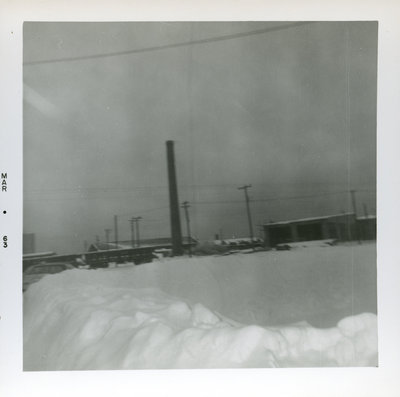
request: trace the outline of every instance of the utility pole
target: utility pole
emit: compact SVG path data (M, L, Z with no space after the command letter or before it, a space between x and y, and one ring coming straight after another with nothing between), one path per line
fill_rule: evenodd
M251 188L251 185L246 185L239 187L238 190L244 190L246 203L247 213L248 218L249 228L251 243L253 243L253 229L251 215L250 211L249 198L247 190L249 188Z
M365 218L365 226L366 224L365 231L365 235L366 239L370 239L374 235L373 231L372 226L369 220L369 215L367 207L368 206L364 203L363 202L363 206Z
M115 243L117 249L118 247L118 216L116 215L114 215L114 231Z
M355 222L355 230L356 236L355 236L358 241L359 244L361 244L361 242L359 234L359 227L357 219L357 210L355 194L355 190L350 190L351 197L353 210L354 214Z
M353 210L355 218L357 218L357 211L355 195L355 190L350 190L351 197Z
M109 248L109 235L111 231L112 230L108 228L106 229L105 230L106 241L107 247L107 251Z
M191 236L190 225L190 221L189 216L188 209L190 206L188 202L186 201L184 202L183 202L181 207L184 208L185 212L186 221L187 227L187 231L189 243L188 248L189 246L189 257L192 257L191 244Z
M136 233L137 247L140 247L140 242L139 225L139 221L143 218L141 216L132 218L132 219L135 224L136 228Z
M135 245L134 232L134 226L135 218L132 217L129 221L130 222L131 232L131 245L133 249Z
M364 215L367 220L369 216L366 204L364 203L363 202Z

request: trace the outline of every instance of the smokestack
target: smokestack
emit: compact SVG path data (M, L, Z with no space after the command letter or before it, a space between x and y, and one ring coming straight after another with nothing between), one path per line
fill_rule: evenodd
M168 171L169 189L170 211L171 237L172 239L172 250L174 256L183 255L182 243L182 239L180 218L179 205L177 185L176 176L175 166L174 149L174 142L170 140L166 142L167 150L167 159Z

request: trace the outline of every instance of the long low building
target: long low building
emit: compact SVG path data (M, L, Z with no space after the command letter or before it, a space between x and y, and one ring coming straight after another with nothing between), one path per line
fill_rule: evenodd
M28 254L23 256L23 270L25 271L29 266L37 264L41 262L53 263L58 262L65 262L77 265L77 260L82 260L92 268L107 267L109 263L113 262L117 263L132 262L139 264L151 262L154 257L154 252L158 250L167 250L172 248L172 243L171 238L158 238L156 239L145 239L141 240L140 248L139 246L132 247L130 241L122 241L117 244L111 243L98 242L94 244L91 244L87 252L76 254L72 254L58 255L53 252L34 254ZM198 243L194 238L182 237L182 245L185 250L190 246L194 246Z
M172 248L172 241L170 237L162 237L160 238L151 238L141 239L139 245L137 240L133 245L131 240L127 241L119 241L118 243L110 242L97 242L90 245L87 252L102 251L112 250L119 249L128 249L141 247L144 248ZM194 247L197 243L197 240L192 237L191 238L183 236L182 239L182 246L187 249L189 245Z
M356 217L354 213L344 213L335 215L307 218L276 222L271 222L263 225L265 243L266 247L274 247L280 244L317 240L325 240L332 239L341 241L362 240L376 239L376 216Z

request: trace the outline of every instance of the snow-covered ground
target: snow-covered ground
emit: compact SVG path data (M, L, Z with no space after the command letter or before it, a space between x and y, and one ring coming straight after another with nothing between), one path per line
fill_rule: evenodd
M308 366L377 366L376 267L376 244L350 246L296 248L290 251L274 251L211 257L167 259L134 267L92 270L73 270L46 277L31 286L24 295L24 370L132 369L137 368L202 368Z

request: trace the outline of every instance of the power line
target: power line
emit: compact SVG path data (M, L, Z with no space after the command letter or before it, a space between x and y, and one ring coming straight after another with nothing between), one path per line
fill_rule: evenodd
M311 195L291 196L270 197L268 198L253 199L250 201L255 202L261 202L281 200L301 199L310 198L314 198L318 197L325 196L340 194L346 194L349 192L347 191L335 191L337 192L332 192L316 193ZM244 201L236 200L222 200L220 201L195 201L192 203L199 204L216 204L237 203L241 203Z
M155 189L167 189L167 185L155 185L153 186L142 186L120 187L111 187L113 186L105 187L59 187L55 188L33 189L24 189L24 193L29 192L56 192L61 191L59 192L72 191L76 192L93 191L132 191L138 190Z
M43 192L64 192L68 191L73 192L98 191L119 191L124 192L153 189L168 189L168 185L143 185L141 186L117 187L107 186L109 187L60 187L37 189L24 189L24 194L28 193ZM236 184L232 183L230 184L202 184L180 185L180 189L207 188L220 188L222 189L235 188ZM290 184L271 182L257 182L257 186L276 186L288 185ZM316 182L311 185L347 185L347 183L337 183ZM356 189L360 192L375 192L377 189ZM363 183L356 186L377 186L373 183ZM290 185L305 185L301 182L295 183L291 182Z
M347 194L348 190L343 191L328 192L309 194L311 195L286 196L272 197L253 199L250 201L255 202L263 202L284 200L288 200L303 199L320 197L325 196L329 196L339 194ZM52 197L24 198L24 200L29 202L34 201L66 201L83 199L84 200L93 200L97 199L114 200L121 200L126 198L126 196L114 197L108 197L94 196L92 197L60 197L56 198ZM242 200L220 200L200 201L192 200L192 204L198 204L202 205L213 204L242 203ZM153 208L149 209L145 209L140 212L151 212L155 211L169 208L167 205L162 207ZM364 189L356 191L364 193L376 194L376 190L368 190ZM130 215L130 213L126 213L124 214L118 214L118 216Z
M145 213L154 212L160 210L167 209L170 207L168 206L162 206L164 207L160 207L148 209L140 210L140 213ZM131 213L117 214L119 216L129 216L133 213L129 212Z
M281 200L304 199L308 198L312 198L340 194L346 194L349 192L347 191L338 191L334 192L327 192L312 194L308 195L294 196L271 197L272 198L256 199L255 199L251 201L258 202L270 201Z
M335 192L327 192L310 195L287 196L271 197L267 198L251 199L248 201L255 202L283 201L286 200L307 199L309 198L314 199L314 198L327 196L339 194L348 194L350 191L337 191ZM200 205L229 204L242 204L243 200L211 200L209 201L192 201L193 204ZM140 213L147 213L169 209L168 205L163 207L160 207L148 209L140 210ZM131 216L132 212L127 213L119 214L118 213L118 217ZM148 222L160 222L160 219L148 219Z
M231 40L239 38L253 36L300 26L314 23L316 22L293 22L293 23L245 32L221 36L216 36L204 39L194 40L170 44L142 48L130 50L106 53L95 54L83 56L70 57L24 62L23 65L28 66L34 65L67 62L105 58L151 52L194 45L206 44L216 42Z

